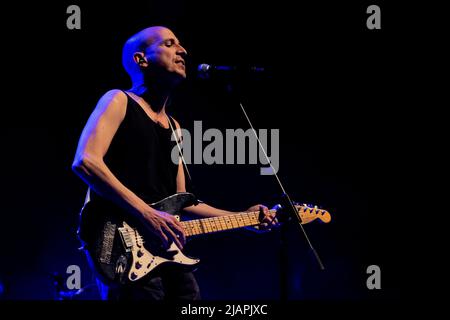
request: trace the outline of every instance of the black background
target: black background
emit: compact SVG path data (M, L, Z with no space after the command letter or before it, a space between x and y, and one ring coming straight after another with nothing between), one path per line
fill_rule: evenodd
M215 2L200 1L192 3L179 0L166 2L146 1L125 2L89 1L6 5L3 14L14 18L2 22L4 48L1 61L7 85L3 95L1 176L3 197L0 279L4 288L3 299L54 299L54 290L51 274L56 271L64 276L68 265L76 264L82 268L83 287L94 282L75 237L77 214L84 200L85 185L70 170L79 135L88 116L103 93L113 88L128 89L129 81L121 66L121 46L129 36L150 25L165 25L173 30L189 53L188 80L179 87L169 111L186 127L192 127L193 120L203 120L203 128L248 128L239 106L228 96L220 81L205 82L195 78L195 66L202 63L263 65L269 70L265 78L240 80L239 92L255 128L280 128L280 178L293 200L320 205L331 212L331 224L310 223L305 229L327 268L321 272L302 235L294 227L289 230L289 267L281 271L278 259L279 231L259 235L240 230L193 240L188 246L189 253L202 259L197 275L205 299L276 299L280 298L279 277L281 272L289 274L289 299L398 299L416 293L406 288L418 278L414 270L426 254L415 245L421 242L416 222L421 212L406 210L410 199L405 190L413 185L420 174L415 163L422 150L419 146L434 96L425 94L420 73L427 73L434 60L429 58L431 37L417 13L428 16L429 12L420 5L376 2L382 9L382 30L367 30L366 25L368 2L323 1L306 3L239 1ZM275 205L280 191L273 176L260 176L257 165L190 165L198 196L212 205L232 210L242 210L256 203ZM81 7L81 30L68 30L66 9L72 3ZM366 269L370 264L381 267L381 290L368 290ZM97 296L92 287L81 298L94 300Z

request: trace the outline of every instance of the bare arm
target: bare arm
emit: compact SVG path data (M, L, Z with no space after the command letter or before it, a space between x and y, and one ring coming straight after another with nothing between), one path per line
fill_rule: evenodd
M112 140L124 118L126 112L127 98L125 94L118 90L111 90L101 98L89 119L81 135L72 168L76 174L88 184L91 188L102 196L112 201L146 223L149 228L162 239L163 244L167 245L169 238L175 241L181 248L182 244L178 241L177 234L181 236L182 243L184 240L184 233L181 224L172 216L166 213L158 211L152 208L119 181L110 170L104 162L104 157L110 145Z

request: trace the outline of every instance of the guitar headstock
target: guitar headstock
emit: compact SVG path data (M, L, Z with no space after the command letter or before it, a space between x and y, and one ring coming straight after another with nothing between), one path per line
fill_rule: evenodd
M331 221L331 217L330 213L326 210L321 209L316 206L313 206L304 204L302 205L295 205L295 207L300 215L300 216L302 220L302 224L306 224L315 220L316 219L320 219L322 222L327 223Z

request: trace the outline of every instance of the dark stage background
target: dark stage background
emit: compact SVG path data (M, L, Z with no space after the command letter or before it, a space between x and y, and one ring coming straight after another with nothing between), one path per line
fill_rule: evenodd
M195 66L200 63L235 64L255 64L265 66L269 73L263 78L242 80L238 86L255 128L280 128L280 178L294 200L318 205L330 211L333 221L329 224L314 223L304 226L327 269L320 271L302 235L292 226L288 232L289 268L279 270L279 230L261 235L239 230L194 239L187 247L189 253L202 259L197 275L205 299L280 299L280 273L289 278L288 299L396 299L404 294L405 253L408 249L408 239L403 236L401 208L405 201L397 191L406 172L400 154L409 142L399 127L409 112L404 100L406 89L398 84L408 82L412 75L410 50L414 50L407 25L395 24L394 18L405 13L382 2L382 31L366 30L367 2L246 2L127 1L112 3L107 1L41 2L6 6L4 14L16 17L3 26L5 48L1 59L8 84L3 110L1 176L3 190L0 279L2 299L54 299L53 272L65 278L68 265L80 265L83 285L89 287L78 299L97 299L93 279L75 236L78 214L84 199L86 187L70 170L79 135L90 113L103 93L113 88L128 89L129 81L121 66L121 49L125 40L140 29L153 25L165 25L173 30L189 53L188 80L178 89L169 110L187 129L197 120L203 120L203 128L248 128L238 105L228 96L221 82L206 82L195 78ZM190 165L199 197L212 205L232 210L242 210L256 203L277 204L280 191L273 176L259 176L259 165ZM72 3L81 7L81 30L67 30L66 9ZM366 269L370 264L381 267L381 290L368 290ZM415 87L408 87L409 98Z

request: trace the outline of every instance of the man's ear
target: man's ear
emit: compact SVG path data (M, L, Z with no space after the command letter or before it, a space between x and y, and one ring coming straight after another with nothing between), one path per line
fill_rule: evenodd
M145 57L144 53L140 52L135 52L133 55L133 61L140 67L147 67L149 65L147 59Z

